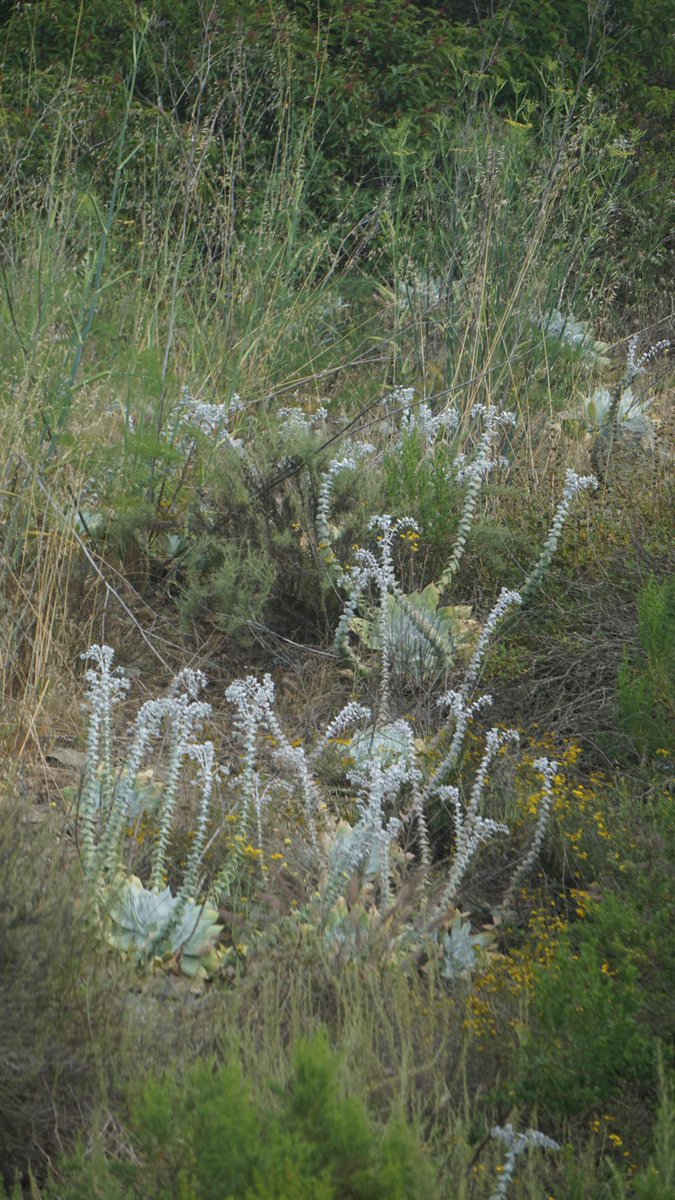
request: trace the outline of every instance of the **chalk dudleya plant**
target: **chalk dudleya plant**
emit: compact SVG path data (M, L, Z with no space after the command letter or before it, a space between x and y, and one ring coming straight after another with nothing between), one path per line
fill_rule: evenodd
M118 764L113 749L113 712L130 687L107 646L94 646L83 656L94 665L86 671L89 724L86 771L80 810L86 887L99 913L107 915L112 942L145 956L176 956L195 974L211 959L218 931L216 905L231 896L246 844L253 844L263 881L268 877L264 853L266 808L300 797L303 813L297 835L305 840L304 859L319 880L320 920L336 923L335 914L354 878L367 883L384 913L395 900L397 879L391 861L406 862L401 843L422 869L425 882L413 923L417 933L435 931L456 914L464 879L482 845L510 831L485 811L488 780L497 756L519 742L515 730L488 729L480 764L471 781L461 781L462 757L470 722L492 703L490 696L474 696L486 654L507 612L522 603L523 593L503 589L473 641L463 675L437 702L442 717L436 743L445 747L430 769L427 742L416 737L409 722L392 714L392 674L399 648L392 634L392 601L410 621L416 636L449 664L453 647L446 645L446 630L402 593L395 571L394 540L417 532L414 521L385 514L371 518L375 549L360 549L340 582L348 594L336 639L347 642L358 612L365 608L378 661L379 683L376 714L356 700L348 702L309 749L288 737L275 713L275 686L270 676L237 678L226 691L242 756L241 770L231 781L230 794L238 799L239 834L207 891L201 878L217 767L212 743L198 738L211 707L197 698L205 680L200 671L180 671L166 697L144 702L136 716L124 762ZM139 799L139 780L147 753L165 729L168 734L167 762L161 789L153 776L153 818L156 828L148 880L144 884L127 872L122 855L123 832ZM200 798L196 825L182 884L175 896L166 888L167 856L182 772L191 763ZM320 780L325 754L343 754L344 772L354 792L356 822L339 821L333 840L324 838L331 806ZM549 817L556 764L541 758L534 766L544 779L539 814L530 848L506 887L504 908L540 851ZM595 481L568 472L565 489L538 564L526 582L525 592L537 585L550 561L575 495ZM432 856L428 824L430 807L448 810L453 830L453 853L444 878L432 880ZM457 928L445 946L450 975L471 941ZM483 476L494 434L481 440L483 466L471 478ZM494 431L498 424L490 417L486 426Z
M591 329L586 322L580 321L570 315L564 316L558 309L553 309L543 323L543 331L547 337L554 339L571 347L578 352L583 362L589 365L608 365L609 361L607 355L608 345L601 341L596 340Z
M508 828L482 812L486 782L495 757L508 746L518 744L516 731L491 729L487 733L483 757L465 804L461 787L447 781L458 770L470 719L492 702L490 696L473 697L486 653L506 613L527 598L539 584L550 564L575 498L597 480L567 471L565 487L539 559L520 592L503 589L475 639L463 679L439 700L453 726L450 748L430 775L423 767L412 731L405 721L391 720L391 668L401 652L392 618L393 604L406 616L412 611L411 598L403 595L394 570L393 541L417 529L409 519L395 519L388 514L372 518L369 528L376 537L375 551L358 549L353 564L338 581L348 594L335 643L353 658L348 634L355 631L366 645L378 652L379 694L377 721L352 738L350 781L362 790L357 804L359 817L350 835L342 828L330 861L324 896L331 901L352 871L360 871L364 879L372 879L374 863L378 866L382 901L389 901L393 889L388 874L392 845L399 832L392 819L415 828L419 859L425 869L431 862L427 817L430 803L439 801L451 811L454 828L454 854L445 882L435 899L427 901L424 917L428 927L437 926L456 906L464 878L481 845L492 838L508 834ZM534 765L544 781L535 833L528 852L514 871L499 912L506 911L518 885L537 859L550 817L553 779L558 765L542 758ZM411 621L416 637L450 666L451 647L435 621L416 610ZM489 414L471 479L476 484L492 467L496 422ZM462 935L457 930L445 950L452 956ZM462 552L461 533L453 563ZM388 802L383 804L384 786Z

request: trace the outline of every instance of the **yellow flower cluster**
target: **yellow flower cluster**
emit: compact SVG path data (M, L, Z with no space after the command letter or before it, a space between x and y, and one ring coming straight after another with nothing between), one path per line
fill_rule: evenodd
M523 946L511 948L507 954L495 954L487 957L483 970L474 977L472 990L468 998L464 1026L479 1042L488 1040L509 1029L517 1036L521 1012L534 988L537 967L550 966L556 951L561 933L567 926L567 921L556 910L554 900L537 895L525 886L519 894L520 902L531 907L526 941Z
M401 534L401 540L406 543L414 554L419 551L420 535L416 530L409 530Z

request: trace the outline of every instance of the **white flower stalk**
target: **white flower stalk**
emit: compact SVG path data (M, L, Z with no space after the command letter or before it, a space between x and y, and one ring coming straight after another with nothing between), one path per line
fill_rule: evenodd
M136 778L149 745L159 734L165 711L165 701L147 701L137 714L131 748L119 787L115 792L106 825L103 829L87 874L90 883L98 884L105 874L112 875L119 864L119 848L122 830L133 792Z
M382 404L395 409L405 412L409 411L414 399L415 387L409 387L397 386L389 393L382 398Z
M326 407L320 407L312 413L307 413L302 407L294 406L292 407L283 407L278 410L277 417L285 423L287 431L294 432L309 432L318 424L325 421L328 415Z
M338 585L350 592L350 596L344 608L336 633L336 645L339 651L351 658L348 639L350 622L357 612L362 597L369 586L373 586L378 593L378 610L377 619L381 670L379 714L381 721L387 723L389 711L392 649L390 637L388 595L400 597L401 591L395 575L393 560L393 543L395 537L408 530L418 532L417 523L411 518L394 519L389 513L372 517L368 527L371 532L377 532L378 554L360 548L355 555L356 561L338 581Z
M314 850L318 847L315 821L315 817L321 806L321 793L310 771L304 746L292 746L286 737L275 718L269 727L274 731L274 735L281 744L275 751L274 757L294 776L300 785L304 806L306 825Z
M443 800L452 802L454 809L455 844L453 862L447 883L431 917L432 923L440 919L454 902L467 870L481 844L499 833L508 834L508 826L482 816L480 810L489 769L496 756L505 745L519 743L518 733L513 730L499 730L493 728L487 732L485 751L471 790L468 806L463 810L458 789L454 787L442 787L437 789L437 793Z
M434 415L430 407L425 403L421 403L415 407L411 404L403 409L400 427L401 437L397 443L397 447L401 447L405 438L418 434L425 450L432 449L440 435L446 430L456 430L459 424L460 417L456 409L449 408Z
M662 353L666 352L671 346L671 339L663 339L654 343L638 357L637 348L639 339L637 333L630 338L628 345L626 369L621 388L627 387L637 375L643 373L650 364Z
M357 615L360 602L367 586L367 579L361 575L358 568L350 567L337 581L337 586L346 590L351 593L344 605L335 633L335 647L338 655L356 664L356 658L349 641L350 627L352 619Z
M542 793L537 820L534 833L530 847L526 856L514 873L500 906L500 911L507 911L519 885L533 866L541 849L550 817L553 800L553 784L558 767L558 763L543 757L533 762L534 769L542 775L543 779Z
M448 751L425 786L422 799L425 803L436 793L446 775L456 767L462 752L469 722L479 711L493 703L492 696L485 694L467 706L463 693L456 691L450 691L438 699L437 704L450 709L450 716L454 721L455 726L452 741Z
M522 595L518 592L503 588L496 603L488 616L467 669L461 689L461 695L465 700L473 688L478 678L486 653L497 627L509 608L522 603Z
M414 733L408 721L402 719L390 723L386 728L386 740L376 740L372 733L372 745L367 756L360 755L348 771L348 776L355 785L364 788L370 788L373 772L377 766L385 773L377 776L382 786L388 788L393 798L397 795L404 780L409 782L418 776L415 761L415 746Z
M393 541L396 536L407 530L419 532L416 522L410 518L400 518L394 521L389 514L374 516L369 523L369 531L381 530L378 536L379 550L379 561L372 572L372 581L379 592L379 612L378 616L380 651L380 720L387 722L389 715L391 668L391 658L392 648L390 644L389 629L388 595L400 595L400 588L396 579L393 562Z
M492 1138L501 1141L506 1147L507 1152L504 1164L496 1187L490 1200L503 1200L507 1195L516 1170L518 1157L525 1151L535 1147L550 1150L559 1150L560 1146L556 1141L536 1130L529 1129L523 1133L516 1133L510 1123L503 1127L495 1126L491 1131Z
M183 763L193 742L193 736L211 711L210 705L190 699L187 694L171 696L164 701L164 712L170 726L170 739L169 762L158 814L158 832L154 850L150 882L150 890L161 890L165 883L166 857Z
M319 491L317 506L316 523L319 551L326 562L331 565L336 561L331 549L332 538L329 521L331 504L335 482L339 475L348 470L356 470L361 459L373 451L374 447L368 443L362 443L355 446L345 455L341 458L332 460L323 475Z
M166 856L182 763L193 741L193 733L211 711L209 705L192 699L205 681L201 672L183 671L177 676L167 697L146 702L139 711L134 724L130 751L116 781L112 763L112 708L129 684L112 671L113 651L108 647L93 646L84 657L95 660L99 669L88 671L90 720L83 814L83 836L85 875L90 886L97 887L105 877L112 878L121 865L121 845L122 833L133 798L139 771L150 744L157 738L165 721L169 723L171 734L169 765L158 813L158 837L154 848L150 889L157 890L162 887ZM174 694L182 688L182 695Z
M395 527L389 514L372 519L368 526L371 531L377 528L381 529L380 542L380 563L374 579L380 593L379 618L378 616L381 667L380 684L380 719L384 722L388 721L389 713L390 681L391 677L391 648L389 640L389 630L387 605L389 592L396 594L399 590L393 567L392 545Z
M173 679L169 689L168 696L173 697L184 695L195 701L207 684L207 679L202 671L183 667Z
M97 828L110 816L115 778L112 757L112 716L114 708L129 689L129 681L120 674L119 668L113 669L114 651L110 646L94 644L80 656L84 661L93 661L96 667L87 669L85 676L87 687L85 707L89 709L89 722L87 742L87 762L80 806L84 867L87 872L92 868L96 852Z
M357 806L361 816L347 837L338 843L331 859L328 882L324 892L324 902L328 911L351 877L357 871L363 871L373 878L377 877L383 906L389 906L392 897L390 864L391 846L401 832L403 822L396 816L386 819L386 811L397 807L402 789L415 783L419 775L415 762L414 733L406 721L393 723L402 752L391 761L383 762L381 755L374 754L364 766L352 768L347 775L359 791Z
M467 822L471 822L474 816L478 813L489 770L498 753L506 746L519 744L519 735L516 730L510 729L504 730L493 728L487 731L485 751L474 780L470 795L470 800L467 812Z
M585 488L598 488L598 481L595 476L580 476L569 468L566 472L566 480L562 498L557 507L553 521L539 559L526 581L520 593L522 603L529 599L538 586L549 568L574 500Z
M309 755L308 761L313 764L320 758L332 740L342 737L346 731L362 721L368 721L373 717L370 709L355 701L350 701L341 711L328 726Z
M184 879L179 895L191 900L195 899L198 890L199 874L206 841L211 804L211 799L216 776L215 750L211 741L193 745L188 748L188 755L197 765L197 777L193 784L200 789L200 799L199 812L193 842L188 859Z
M189 387L185 385L182 389L176 414L173 424L168 431L171 440L177 443L181 442L181 430L186 426L196 429L213 440L215 445L228 445L239 453L243 453L243 442L232 435L228 425L232 415L242 410L244 406L238 394L234 393L229 402L213 404L197 400L193 397ZM190 444L194 448L194 440Z
M299 783L304 804L306 822L311 841L315 849L318 847L315 823L315 817L321 806L321 795L310 769L305 747L292 745L280 724L270 701L267 706L265 717L268 729L278 744L274 757L287 768Z
M433 925L443 918L449 909L455 905L458 892L468 868L481 844L499 833L508 834L509 830L508 825L476 815L470 823L461 812L461 802L456 788L441 789L442 797L455 803L455 829L460 828L462 832L461 842L455 851L451 871L444 890L429 919L429 924Z
M242 834L249 834L251 816L257 802L260 786L257 768L257 741L260 728L266 724L266 715L275 697L274 687L271 677L266 674L261 685L253 675L234 681L225 692L226 699L236 708L233 724L244 746L243 767L240 777L242 799L241 814L242 818L241 827Z
M476 507L482 485L496 467L507 463L501 456L495 456L495 449L498 433L501 428L514 425L516 420L515 414L507 411L501 413L493 406L474 405L473 414L483 418L483 429L477 451L471 462L467 464L465 455L458 455L455 461L455 469L457 480L466 483L465 499L454 545L449 562L439 581L439 586L447 588L458 571L475 515Z
M153 940L156 945L160 945L170 940L175 930L179 928L188 905L194 904L199 882L199 874L206 838L210 808L210 801L216 774L215 767L215 754L213 744L209 741L201 744L189 745L187 752L190 758L197 763L198 773L195 785L201 788L201 796L198 820L192 848L189 857L183 882L166 920L159 924ZM161 886L150 889L159 892Z
M262 685L252 676L234 682L226 691L226 698L238 708L235 726L245 744L244 767L242 774L243 809L244 821L248 823L252 809L257 808L261 785L256 766L257 735L261 727L266 728L277 743L274 757L288 769L300 785L303 798L307 825L312 843L316 848L315 815L321 805L321 796L317 785L312 776L304 748L300 746L292 746L278 720L273 708L275 697L274 685L270 676L266 673Z
M410 811L415 823L419 848L421 865L425 870L431 866L432 855L424 800L418 786L416 787L413 796L413 800Z
M663 339L653 344L638 357L637 350L639 338L636 333L629 339L625 372L621 380L613 390L607 411L608 415L608 423L616 429L621 418L622 404L627 393L630 393L630 385L637 376L644 373L646 369L660 354L668 351L672 345L670 339Z

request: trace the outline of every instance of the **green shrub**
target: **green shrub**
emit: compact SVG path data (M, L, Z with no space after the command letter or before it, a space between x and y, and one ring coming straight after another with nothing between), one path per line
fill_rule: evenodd
M419 432L415 432L403 438L399 449L386 455L384 464L386 508L397 515L411 517L417 521L421 533L424 552L424 568L428 578L437 578L446 565L455 539L461 506L461 491L450 474L455 463L451 445L441 444L428 453Z
M637 599L640 643L646 659L641 665L633 664L627 654L618 676L618 693L621 723L641 753L650 755L660 750L675 751L675 575L661 583L654 579L650 580L641 591Z
M60 1200L85 1194L110 1200L137 1197L147 1200L224 1200L380 1200L429 1200L438 1195L433 1173L411 1128L393 1121L382 1131L375 1130L361 1101L344 1096L339 1080L338 1065L323 1036L297 1046L291 1079L272 1104L255 1098L238 1065L217 1068L201 1060L181 1077L174 1075L148 1080L131 1113L130 1132L137 1153L132 1164L79 1155L63 1168L62 1178L49 1193Z
M563 936L550 965L536 969L531 1028L525 1039L516 1091L521 1102L538 1108L540 1113L581 1117L597 1106L606 1106L626 1080L643 1078L649 1071L650 1037L641 1023L642 1001L638 984L638 972L629 949L624 949L624 937L634 918L633 909L609 897L595 911L591 918Z

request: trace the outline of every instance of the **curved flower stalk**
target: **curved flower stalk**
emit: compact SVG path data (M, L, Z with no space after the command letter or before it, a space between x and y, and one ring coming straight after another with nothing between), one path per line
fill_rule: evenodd
M161 944L171 940L176 930L180 928L188 911L196 907L195 902L198 890L199 875L206 839L211 797L216 774L214 746L208 741L201 744L188 746L187 754L197 764L198 772L193 784L201 790L199 812L193 842L182 884L164 921L159 923L156 937ZM154 885L151 879L151 890L157 892L161 890L161 882Z
M506 1148L506 1158L496 1187L490 1200L502 1200L506 1197L515 1172L518 1158L523 1152L534 1147L551 1150L559 1150L560 1146L557 1142L537 1130L529 1129L522 1133L515 1133L513 1127L510 1123L503 1127L495 1126L491 1131L491 1137L502 1142Z
M236 708L233 722L235 730L243 744L243 768L239 777L242 797L241 816L241 831L244 836L249 836L251 817L258 801L260 782L257 767L257 740L260 729L266 725L266 715L275 698L274 686L270 676L265 674L262 684L252 676L234 681L225 692L226 700Z
M522 595L518 592L503 588L497 601L487 618L468 666L460 693L465 700L475 685L487 651L495 631L503 617L510 607L522 604Z
M173 820L180 777L184 761L194 743L193 736L211 711L210 705L190 698L198 684L191 672L186 684L191 688L185 694L169 696L163 703L163 715L169 722L170 736L169 763L158 815L159 830L153 856L153 863L150 881L150 889L159 889L163 886L166 867L166 856Z
M429 917L429 926L437 924L454 904L464 876L480 845L498 833L509 834L508 825L477 815L469 822L463 814L458 789L449 786L438 791L442 798L453 803L455 829L459 839L456 849L450 874L441 896Z
M499 751L508 744L518 744L519 738L515 730L500 730L493 728L487 732L485 750L474 781L466 810L462 804L459 789L453 786L444 786L436 789L436 794L443 800L452 804L454 812L455 840L454 855L449 877L440 898L437 902L429 919L432 925L442 918L455 901L464 876L480 845L499 833L508 834L509 827L481 815L480 810L489 769Z
M357 550L355 563L337 583L351 593L336 633L336 643L339 647L347 644L350 623L358 610L359 604L367 588L373 585L379 594L376 622L378 631L380 655L380 676L379 715L381 720L387 722L390 704L391 664L392 645L389 633L389 595L400 596L400 587L396 578L393 561L393 546L394 538L407 530L418 532L417 523L411 518L394 519L389 513L372 517L368 527L371 532L377 532L378 555L363 549Z
M392 391L383 397L381 403L386 407L392 408L395 413L401 413L406 414L410 409L413 403L415 390L414 387L396 386Z
M134 796L136 781L145 755L149 747L158 736L164 723L168 721L170 728L170 756L165 783L160 798L157 816L158 824L157 840L153 849L150 885L154 890L163 886L166 863L166 854L173 818L177 793L183 762L193 742L193 735L211 711L210 705L190 699L188 694L147 701L138 712L134 727L130 752L119 777L118 785L113 790L111 805L94 854L90 860L86 874L91 882L100 882L104 876L112 876L121 864L120 845L123 830Z
M504 912L508 910L518 887L528 872L532 868L541 849L550 817L553 800L553 784L558 767L558 763L543 757L534 762L533 768L543 776L542 794L536 826L530 847L527 854L514 873L506 892L499 907L499 912Z
M396 807L402 788L415 782L418 772L415 761L414 734L407 721L395 722L397 753L385 759L382 753L374 753L366 760L361 760L350 769L347 775L359 791L357 806L360 816L355 826L337 841L330 859L328 880L323 893L323 899L326 912L330 910L352 875L357 871L363 871L367 878L378 879L382 903L386 908L392 901L390 860L391 846L402 830L402 823L398 816L386 817L386 811Z
M325 563L331 567L337 562L331 549L332 535L329 522L331 503L335 482L339 475L348 470L356 471L360 460L375 449L370 443L361 443L352 447L348 453L341 458L332 460L323 475L319 490L316 518L316 525L319 551Z
M124 768L120 775L119 785L114 791L105 826L101 830L100 838L86 870L86 875L90 883L98 885L105 876L112 876L120 864L119 848L125 820L130 807L136 779L146 752L152 741L158 737L165 712L165 701L148 701L140 709L136 719L130 752Z
M96 663L87 673L90 720L82 821L86 890L97 914L106 916L112 943L124 949L133 949L146 956L170 951L181 955L190 974L204 971L206 962L214 963L213 943L221 929L214 924L217 913L196 903L200 868L205 847L212 792L217 773L213 743L195 743L194 736L211 710L209 705L195 699L205 681L201 672L186 670L177 675L167 696L143 703L134 722L129 753L118 771L113 764L112 739L112 708L129 686L113 669L114 652L108 647L93 646L83 657ZM138 795L138 781L143 758L166 724L169 728L169 763L157 810L158 832L152 854L149 886L126 874L121 855L122 832ZM201 792L194 839L182 885L175 897L164 885L167 851L182 768L187 758L197 765L195 784Z
M392 649L389 637L388 614L388 597L390 593L396 596L400 594L400 590L393 566L393 541L395 536L407 529L419 532L417 525L411 518L402 518L395 520L388 514L372 517L369 523L369 531L381 530L378 539L380 554L380 560L373 573L372 580L380 594L379 613L378 617L381 661L380 696L380 715L382 720L388 720L390 700L391 660Z
M504 458L495 455L497 436L502 427L515 425L516 418L514 413L507 411L501 412L491 405L475 405L472 413L483 418L483 429L475 457L467 464L465 455L458 455L455 461L457 481L466 483L466 493L455 542L448 565L438 582L439 588L445 589L450 585L459 568L473 520L481 487L495 468L507 464Z
M84 866L87 875L94 869L99 822L103 822L110 815L115 781L112 754L112 715L115 707L130 688L129 680L122 676L119 668L113 668L114 651L110 646L94 644L80 656L85 661L91 661L96 665L87 669L85 679L87 687L85 705L89 712L89 721L87 741L87 762L80 806ZM99 784L99 769L103 774Z
M329 411L322 405L311 414L299 406L281 407L277 413L277 418L284 423L286 428L294 433L306 433L312 430L316 425L326 421Z
M596 392L591 403L597 403L599 398L603 406L603 424L615 434L624 415L634 409L634 419L646 417L648 405L636 402L632 395L631 385L637 376L644 373L646 369L659 355L668 351L672 345L670 339L662 339L651 345L638 357L637 350L639 337L636 333L629 339L625 371L620 381L608 395L608 403L603 392Z
M231 417L244 407L238 394L234 393L229 402L213 404L197 400L193 397L189 387L185 385L182 389L177 412L177 418L172 434L173 438L182 425L191 426L207 436L215 439L217 445L225 444L241 454L244 448L242 440L233 436L228 427Z
M344 605L335 633L335 647L339 656L349 661L358 671L359 663L349 641L351 623L356 616L362 598L368 586L368 576L361 571L358 566L352 566L347 568L344 574L336 580L337 586L351 593Z
M449 708L451 717L454 721L455 728L450 748L424 787L421 802L426 803L438 790L447 774L456 767L462 752L469 722L473 716L493 703L493 698L486 693L467 706L463 693L458 691L450 691L436 701L439 707Z
M624 388L628 387L637 375L643 373L650 364L661 354L669 350L672 344L670 339L662 339L651 345L638 358L637 351L639 337L636 333L630 339L628 345L626 369L623 379L619 387L619 398Z
M372 718L372 712L369 708L355 701L350 701L330 724L320 738L308 757L308 762L313 765L317 762L332 740L342 737L346 731L358 723Z
M411 393L409 403L403 405L400 427L401 436L396 445L397 449L401 447L405 438L417 434L420 439L425 450L432 448L441 434L447 430L456 430L460 420L460 415L457 409L448 407L435 415L427 404L422 402L414 407L412 401L414 393L413 389L406 389Z
M200 804L193 842L187 862L186 870L179 895L193 899L199 891L199 874L206 841L213 789L217 774L214 745L210 740L188 748L188 755L197 764L197 777L192 784L200 790Z
M317 848L315 816L321 804L320 792L311 772L305 747L292 745L280 724L273 708L275 697L274 683L267 673L261 684L252 675L236 681L226 690L226 697L237 709L234 720L235 728L244 744L244 766L240 777L242 793L242 828L249 832L252 815L255 811L258 835L260 834L262 806L266 800L268 789L260 777L257 767L257 741L260 730L264 727L277 743L274 757L299 783L304 804L306 823L312 845ZM215 897L223 896L232 879L231 863L214 881L212 893Z
M564 491L555 513L553 521L539 559L520 591L521 603L526 603L541 582L549 567L558 544L574 499L586 488L598 488L598 479L594 476L580 476L569 468L566 472L566 479Z

